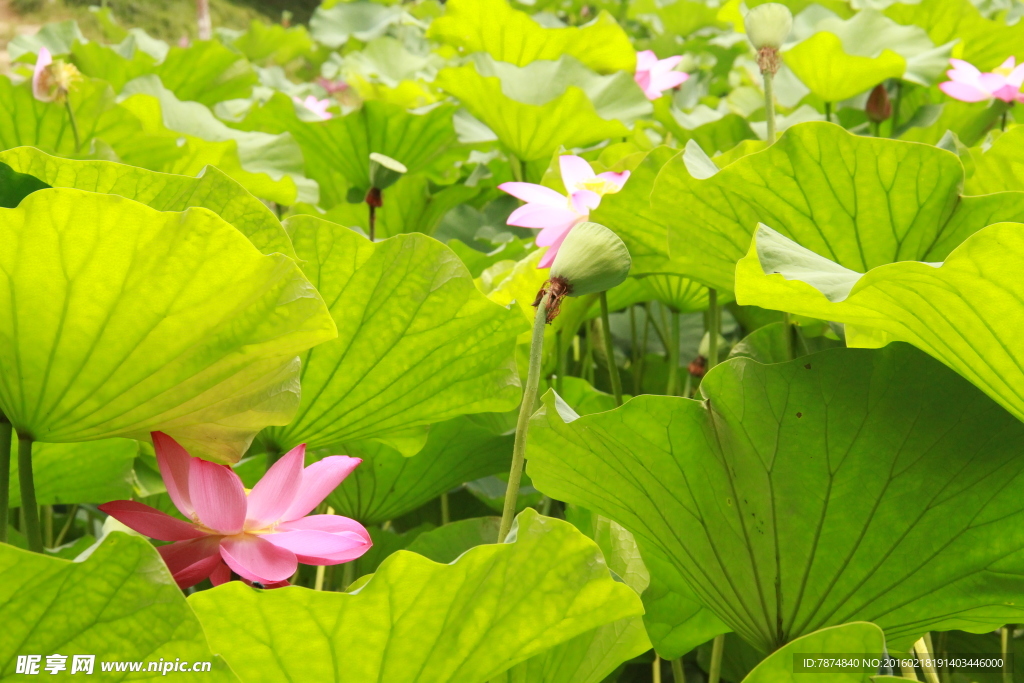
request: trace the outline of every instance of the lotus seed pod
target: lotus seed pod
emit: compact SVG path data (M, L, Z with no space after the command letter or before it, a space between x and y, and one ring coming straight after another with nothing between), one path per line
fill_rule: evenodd
M371 187L380 190L386 189L392 185L403 175L409 171L401 162L379 153L371 153L369 156L370 161L369 168L369 176Z
M758 51L766 48L779 49L788 37L792 28L793 17L789 9L784 5L777 3L766 3L753 8L747 13L744 22L746 32L751 43Z
M624 243L616 234L604 226L593 222L585 222L572 229L559 248L550 271L551 280L563 279L568 286L567 295L580 296L605 291L622 283L627 277L631 267L631 257Z

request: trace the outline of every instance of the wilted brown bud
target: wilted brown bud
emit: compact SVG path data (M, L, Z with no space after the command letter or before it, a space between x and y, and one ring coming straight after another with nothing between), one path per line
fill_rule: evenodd
M866 105L866 112L868 119L875 123L880 123L890 118L892 114L892 104L886 89L883 84L878 84L871 92Z
M690 375L696 378L701 378L707 373L707 360L704 356L699 356L689 363L688 370Z

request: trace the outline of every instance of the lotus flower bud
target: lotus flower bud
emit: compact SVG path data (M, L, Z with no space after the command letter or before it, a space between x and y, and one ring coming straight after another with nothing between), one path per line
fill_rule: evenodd
M549 295L547 321L551 322L558 314L561 301L565 296L581 296L605 291L622 283L627 277L632 264L629 252L622 240L613 232L604 226L593 222L584 222L572 229L560 246L551 267L549 279L537 295L534 306L538 305L545 295Z
M871 91L866 106L866 112L868 119L875 123L880 123L890 118L892 113L892 104L884 85L880 84Z
M779 49L788 37L792 28L792 14L786 6L778 3L766 3L753 8L747 13L744 22L746 32L751 43L759 51L765 48Z
M371 187L379 190L383 190L391 186L403 175L409 170L402 164L396 160L379 153L371 153L369 156L370 161L369 168L369 178Z

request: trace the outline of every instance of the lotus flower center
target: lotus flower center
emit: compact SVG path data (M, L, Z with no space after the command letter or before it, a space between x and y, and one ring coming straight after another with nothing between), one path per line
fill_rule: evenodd
M1012 69L1004 67L998 67L993 69L992 73L1005 77L1009 77L1012 73Z
M608 194L613 194L619 192L621 187L614 182L596 177L576 183L576 190L589 190L601 196Z

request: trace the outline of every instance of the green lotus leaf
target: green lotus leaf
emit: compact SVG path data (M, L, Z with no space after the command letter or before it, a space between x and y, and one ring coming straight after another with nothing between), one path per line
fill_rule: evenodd
M900 78L907 69L907 61L891 49L883 49L877 56L869 57L846 53L842 39L830 32L819 32L784 52L785 63L812 92L827 102L837 102L857 95L890 78Z
M536 487L552 497L585 506L620 523L634 535L649 572L670 587L691 587L703 603L748 642L765 653L821 628L865 619L885 629L890 650L905 650L926 631L956 629L983 632L1020 618L1024 537L1012 521L1024 516L1024 502L1011 492L1024 481L1024 458L1017 448L1024 426L961 378L906 344L880 350L834 349L783 364L763 365L748 359L732 359L711 370L700 385L704 400L640 395L614 411L576 418L550 391L531 422L527 457L529 473Z
M352 594L291 589L257 592L236 581L189 597L214 646L243 678L306 682L332 678L340 683L385 680L391 683L434 681L483 683L520 662L604 624L640 614L643 609L634 591L612 579L595 544L564 521L542 517L530 509L519 516L509 542L475 547L450 565L439 564L404 550L390 556L367 583ZM354 633L359 633L359 647L351 647ZM299 622L292 617L299 612L304 618Z
M437 106L425 113L415 114L397 105L369 100L356 112L321 122L302 122L296 114L294 103L285 95L277 94L261 107L255 107L239 126L247 130L257 130L275 134L289 133L302 149L306 171L320 186L320 205L326 209L345 202L349 187L369 189L369 154L376 152L400 161L413 174L426 170L457 142L452 117L455 107L448 105Z
M629 73L621 72L607 76L597 75L572 56L563 56L556 61L539 61L520 67L496 61L487 54L475 53L471 64L445 69L439 73L436 82L441 88L459 99L468 111L492 130L504 146L522 161L548 160L559 147L572 148L585 146L613 137L625 136L634 120L650 112L652 107Z
M38 52L40 47L47 47L53 55L60 55L68 53L75 42L85 40L84 36L76 22L72 20L49 23L32 35L18 35L8 43L8 55L11 61L25 61L31 56L31 61L35 61L34 57Z
M650 584L642 596L645 612L643 619L644 625L655 651L664 659L675 659L683 656L702 643L706 642L716 636L729 631L729 627L701 602L689 587L678 583L678 578L673 577L675 586L671 586L656 574L651 576Z
M983 71L990 71L1002 64L1007 57L1015 56L1019 64L1024 58L1024 24L1008 25L1007 21L986 19L969 0L921 0L921 2L909 4L895 3L885 10L886 15L901 24L918 26L925 29L936 45L958 40L953 56L970 62Z
M232 40L231 45L242 52L245 57L254 63L268 61L283 66L303 56L309 56L315 51L315 45L306 27L302 25L287 27L280 24L269 24L253 18L248 30Z
M401 6L388 6L372 2L342 2L317 8L310 20L310 31L313 39L329 48L334 49L342 46L352 38L365 42L378 38L391 26L404 20L406 16Z
M1004 193L975 197L960 197L963 169L955 155L927 145L851 135L836 125L812 121L792 127L771 148L742 157L712 175L690 173L684 152L667 163L659 174L651 196L652 213L659 223L668 227L669 252L682 273L706 285L732 292L736 262L745 255L758 222L766 223L806 247L849 268L864 270L903 259L941 260L970 234L994 222L1024 219L1024 193Z
M508 470L511 456L512 436L496 435L465 417L460 417L432 426L425 445L414 457L406 457L395 449L382 444L359 442L348 445L345 453L363 458L363 462L329 498L328 502L338 513L370 525L397 518L418 508L429 501L461 484Z
M1020 153L1024 140L1024 126L1018 126L1003 134L984 152L976 148L970 148L970 160L973 164L973 171L965 185L965 190L971 194L985 194L1006 191L1024 191L1024 158Z
M339 338L308 353L302 360L302 401L297 415L288 426L269 429L262 436L267 447L278 452L303 442L314 448L379 436L441 421L466 413L510 411L521 399L514 357L516 336L527 327L519 314L488 301L477 289L458 257L441 243L420 234L399 235L376 244L348 229L310 216L294 216L285 223L307 275L327 301L339 329Z
M496 543L500 524L500 517L479 517L455 521L419 535L405 548L438 563L447 564L455 561L465 552L476 546Z
M136 441L128 439L107 439L91 442L54 444L42 442L33 448L33 472L37 504L44 505L103 502L131 497L133 492L133 465L139 449ZM11 508L19 506L21 502L17 458L17 439L12 444L9 504Z
M641 22L657 32L675 37L685 37L704 27L722 27L726 25L718 19L720 8L703 2L688 0L675 0L674 2L662 3L658 0L640 0L629 3L627 13L628 18Z
M672 98L663 97L653 102L655 119L665 127L678 141L673 143L681 147L693 139L702 148L713 152L731 150L744 141L757 138L753 129L758 126L763 127L767 124L751 124L743 117L729 110L728 104L723 98L718 107L714 109L704 104L699 104L690 111L685 112L676 107ZM786 118L780 115L777 119L777 124L783 124ZM780 132L785 129L780 125L776 128Z
M737 295L739 301L845 323L848 346L875 348L895 340L910 342L964 376L1012 413L1024 420L1024 372L1020 366L1018 300L1023 292L1017 274L1024 260L1024 224L1005 223L992 225L974 234L941 263L901 262L878 267L863 274L842 267L800 247L765 226L760 227L748 255L737 266Z
M644 276L641 281L656 300L675 311L686 313L696 312L706 310L709 304L709 297L707 288L688 278L678 275L669 273Z
M467 53L488 52L495 60L521 67L538 60L557 60L563 55L570 55L598 73L635 70L636 56L628 35L608 12L602 10L593 21L581 27L544 28L527 14L514 9L504 0L453 0L446 4L445 14L432 22L426 36L453 46Z
M862 658L872 660L881 657L885 651L885 638L881 629L874 624L865 622L855 622L826 628L803 636L780 648L760 663L743 679L743 683L794 683L806 679L808 675L815 676L830 683L871 683L879 680L874 671L854 672L816 671L801 673L794 673L796 655L825 656L832 654L842 655L848 659Z
M54 654L67 655L65 676L72 672L72 655L95 655L93 675L109 678L113 675L101 672L101 662L152 661L212 662L211 670L195 677L214 682L238 681L221 657L212 653L198 620L154 548L145 539L115 532L106 538L83 562L73 562L23 550L0 543L0 618L4 625L4 638L0 640L0 678L23 678L15 674L18 655L41 655L39 673L48 678L46 656ZM132 680L160 680L161 673L132 676Z
M98 160L71 160L54 157L32 147L22 147L0 153L0 162L19 174L27 174L40 184L25 188L32 191L46 187L65 187L121 196L144 204L160 211L182 211L194 207L203 207L213 211L248 237L261 252L268 254L277 252L294 257L294 250L281 224L269 209L237 183L215 167L206 167L198 178L160 173L132 166ZM29 192L23 191L9 197L18 200L8 205L11 209Z
M20 433L44 442L71 442L125 436L146 439L154 429L168 432L193 452L225 462L238 461L255 432L269 424L287 424L298 403L298 353L336 336L336 328L322 299L290 257L261 255L243 235L207 209L193 208L183 213L161 212L117 196L62 188L41 190L27 196L16 209L0 209L0 243L8 246L0 254L0 336L0 407Z

